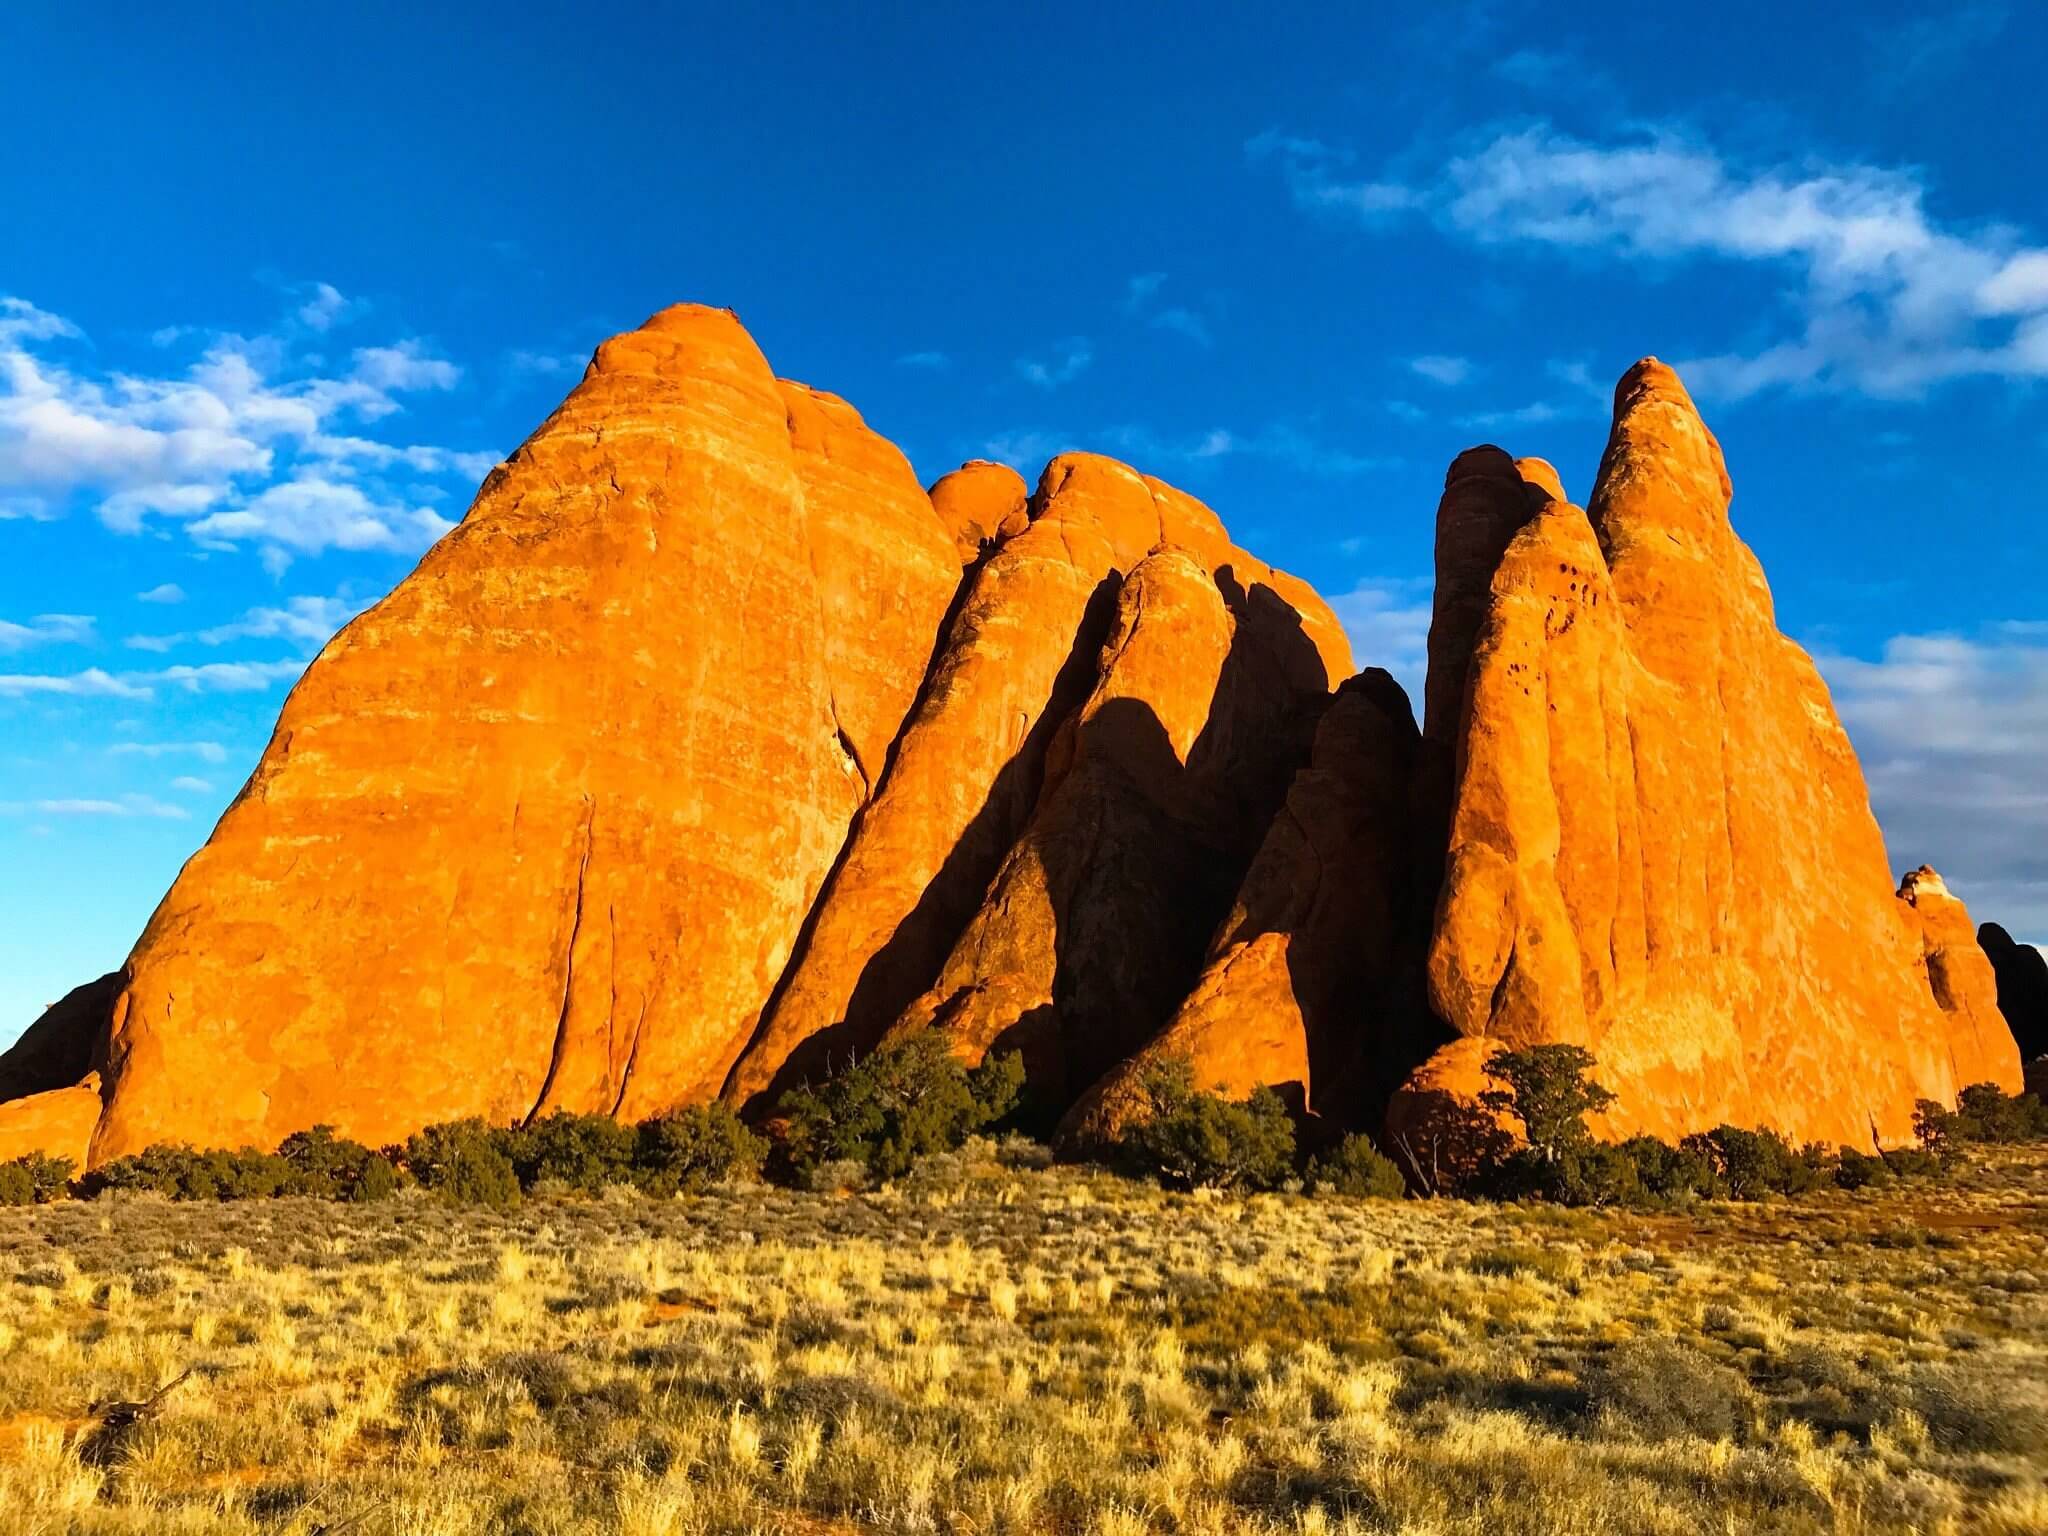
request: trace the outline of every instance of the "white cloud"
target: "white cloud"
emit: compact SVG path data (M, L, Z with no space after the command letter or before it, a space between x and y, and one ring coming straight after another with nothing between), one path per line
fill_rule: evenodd
M264 691L279 681L296 680L309 663L303 659L284 659L271 661L210 663L199 665L176 665L151 673L130 674L131 677L177 685L189 692L205 693Z
M0 697L19 697L29 695L46 695L143 699L153 697L149 688L111 675L99 668L92 668L75 674L50 676L40 675L0 674Z
M392 346L361 348L354 351L354 378L378 391L448 390L460 382L461 370L450 361L429 356L420 340L408 338Z
M375 501L358 485L309 471L295 479L269 486L236 508L206 514L187 525L194 537L234 543L256 539L286 551L310 554L333 548L348 550L386 550L410 553L420 552L454 525L431 510Z
M85 643L95 638L95 620L92 616L64 614L45 614L36 616L26 625L0 619L0 654L7 654L46 644Z
M51 350L80 337L76 326L19 298L0 299L0 516L46 518L77 494L95 496L100 519L117 532L139 532L158 516L177 519L210 545L263 539L268 563L333 547L417 551L446 523L408 504L442 494L438 485L353 491L358 503L318 490L352 480L359 466L433 480L452 477L474 485L497 463L493 454L382 442L353 429L397 415L404 393L452 388L461 371L414 339L356 350L351 371L339 378L320 371L318 358L297 355L286 336L215 335L182 376L85 371L56 359ZM356 308L327 285L317 285L286 333L335 323Z
M1331 605L1349 637L1357 667L1383 667L1399 681L1419 714L1426 666L1426 645L1431 616L1431 582L1426 578L1367 579L1332 599Z
M144 817L181 820L189 818L189 812L182 807L160 801L144 794L128 794L116 799L82 798L64 798L0 803L0 811L17 815L29 812L41 815L70 816Z
M2038 624L2005 624L1972 636L1941 634L1895 636L1875 661L1822 653L1817 656L1860 757L1895 872L1927 862L1938 868L1981 920L1995 920L2026 940L2048 940L2048 796L2042 793L2041 764L2048 759L2048 636Z
M1086 338L1073 338L1058 344L1055 357L1048 360L1019 358L1016 363L1017 372L1029 383L1048 390L1064 385L1079 376L1092 363L1092 349Z
M185 599L186 595L182 588L174 583L163 583L135 595L138 601L151 604L168 605L182 603Z
M174 790L185 793L203 794L212 792L213 784L205 779L190 775L173 778L170 787Z
M1424 193L1394 180L1355 179L1346 174L1354 158L1351 153L1315 139L1282 134L1271 129L1246 142L1246 154L1255 163L1277 161L1295 204L1306 209L1337 212L1377 223L1425 205Z
M1462 383L1471 375L1472 365L1468 359L1456 356L1436 355L1422 355L1410 359L1408 365L1411 371L1425 379L1447 387L1453 387Z
M242 639L286 638L300 642L308 651L319 648L345 624L369 605L369 601L338 594L331 596L304 595L287 598L282 606L261 606L248 610L240 619L194 632L130 636L125 643L131 649L161 653L192 642L211 647Z
M107 749L109 756L139 756L154 760L162 757L187 755L194 756L207 763L218 764L227 760L226 748L216 741L201 740L185 742L160 742L154 743L126 742L115 744Z
M1641 263L1710 260L1771 266L1785 273L1784 299L1795 317L1796 333L1754 352L1730 353L1679 362L1695 391L1729 397L1786 386L1856 390L1884 397L1911 396L1940 381L1967 375L2048 376L2048 250L2025 246L2009 228L1947 228L1926 212L1926 188L1917 174L1864 164L1746 165L1675 129L1596 144L1538 125L1501 133L1411 186L1406 203L1383 185L1347 180L1347 156L1315 141L1263 135L1251 145L1255 159L1277 158L1296 203L1380 217L1391 209L1425 210L1448 232L1484 245L1535 244Z
M516 349L508 354L507 364L513 372L549 377L571 373L579 373L588 365L588 354L552 353L526 349Z
M360 311L364 306L350 302L330 283L318 282L313 285L311 296L298 308L297 317L300 324L315 332L323 333Z
M309 663L304 657L273 660L177 665L155 670L124 672L116 676L96 667L68 675L0 674L0 697L54 696L116 698L130 700L153 700L159 685L173 685L193 694L262 691L281 681L296 680Z

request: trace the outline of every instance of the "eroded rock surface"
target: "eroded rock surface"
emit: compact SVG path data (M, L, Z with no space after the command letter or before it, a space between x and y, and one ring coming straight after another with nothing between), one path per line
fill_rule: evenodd
M167 1138L264 1145L317 1120L376 1144L425 1122L476 1113L501 1122L555 1105L639 1115L714 1092L757 1019L918 685L959 571L949 540L905 461L836 399L780 382L730 313L684 305L604 344L573 394L485 484L469 514L393 593L334 638L292 693L255 775L168 894L137 945L114 1013L99 1158Z
M1428 1183L1500 1126L1470 1114L1494 1051L1561 1040L1590 1047L1620 1102L1597 1129L1675 1136L1724 1121L1855 1146L1907 1137L1914 1100L2021 1077L2004 1007L2048 1050L2048 968L1987 925L1980 949L1961 904L1923 867L1894 892L1855 758L1811 661L1779 633L1761 569L1731 528L1721 453L1672 371L1648 359L1622 379L1610 444L1584 511L1548 463L1482 446L1452 464L1440 508L1423 725L1385 672L1355 676L1342 626L1308 586L1241 550L1202 502L1111 458L1063 454L1036 483L977 460L921 490L906 460L838 396L778 378L729 312L680 305L600 347L582 384L483 487L468 515L389 597L334 638L290 695L257 772L162 901L123 969L68 996L0 1059L0 1158L35 1146L101 1161L161 1140L268 1146L316 1122L376 1144L466 1114L505 1123L559 1107L639 1118L719 1093L751 1112L895 1032L938 1026L966 1058L1014 1046L1070 1147L1096 1145L1128 1122L1148 1063L1185 1056L1206 1088L1279 1087L1325 1131L1380 1124L1416 1179Z
M1859 1145L1908 1139L1915 1098L1954 1099L1958 1059L2009 1089L2019 1085L2017 1056L1983 1014L1981 985L1962 977L1946 908L1934 967L1892 885L1855 757L1812 662L1778 631L1761 568L1727 521L1731 487L1717 446L1672 370L1649 359L1626 375L1589 513L1554 499L1512 535L1490 582L1461 693L1450 844L1429 959L1431 998L1458 1033L1516 1047L1556 1041L1589 1046L1606 1081L1624 1092L1609 1127L1674 1136L1719 1122L1773 1125L1798 1138Z

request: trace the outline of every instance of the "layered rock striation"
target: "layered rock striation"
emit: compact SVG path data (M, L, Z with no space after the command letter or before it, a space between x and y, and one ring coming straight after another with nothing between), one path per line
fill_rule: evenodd
M1584 511L1545 462L1479 447L1453 463L1437 518L1437 577L1422 724L1386 672L1354 672L1343 628L1312 589L1241 550L1202 503L1111 458L1062 454L1036 483L979 460L921 490L904 458L839 397L778 378L729 312L681 305L600 346L581 385L484 485L468 515L391 595L334 638L292 692L255 774L159 906L121 971L70 996L0 1059L0 1156L33 1144L102 1162L160 1140L267 1145L316 1122L374 1143L465 1114L515 1121L560 1108L638 1118L719 1095L749 1113L895 1035L936 1027L963 1058L1019 1050L1039 1109L1074 1149L1102 1143L1143 1110L1147 1066L1185 1057L1202 1085L1239 1095L1269 1084L1331 1128L1395 1125L1410 1143L1477 1095L1492 1051L1559 1040L1587 1045L1621 1098L1604 1129L1674 1135L1725 1120L1858 1145L1903 1138L1915 1099L2020 1077L1994 974L1959 902L1924 868L1895 892L1854 757L1811 662L1778 632L1761 569L1731 528L1721 453L1672 372L1648 360L1621 381L1611 442Z

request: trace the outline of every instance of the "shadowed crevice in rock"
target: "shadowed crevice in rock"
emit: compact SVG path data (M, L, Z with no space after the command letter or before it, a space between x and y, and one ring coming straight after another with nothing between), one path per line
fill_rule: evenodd
M1015 1049L1023 1055L1035 1110L1047 1124L1085 1087L1155 1034L1198 974L1207 945L1307 748L1328 687L1323 662L1294 609L1261 584L1240 585L1227 567L1212 575L1182 549L1160 549L1143 561L1121 592L1115 632L1102 650L1092 697L1052 744L1040 804L930 989L906 1012L899 1030L935 1025L950 1032L964 1057Z
M1040 795L1048 747L1094 681L1095 662L1115 612L1121 577L1113 572L1098 583L1083 612L1068 655L1019 750L1003 765L980 809L956 841L909 913L863 968L841 1020L805 1038L793 1048L765 1086L745 1095L739 1107L748 1114L764 1113L791 1087L823 1076L874 1047L935 974L971 916ZM783 983L797 972L833 890L830 881L810 916Z
M1061 1122L1059 1144L1068 1154L1086 1154L1115 1139L1145 1104L1143 1077L1156 1061L1184 1058L1203 1087L1238 1097L1261 1085L1275 1087L1299 1112L1314 1109L1335 1128L1358 1128L1360 1091L1405 1034L1414 987L1404 976L1404 910L1409 897L1407 796L1417 734L1407 697L1387 672L1370 669L1342 684L1321 714L1310 759L1295 775L1203 956L1202 970L1164 1028L1095 1083Z

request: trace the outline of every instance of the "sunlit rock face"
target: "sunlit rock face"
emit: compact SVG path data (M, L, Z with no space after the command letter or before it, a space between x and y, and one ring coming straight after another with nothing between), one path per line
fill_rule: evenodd
M1727 1120L1855 1146L1907 1136L1913 1103L1983 1080L2020 1085L1999 957L1930 868L1894 887L1854 756L1810 661L1777 631L1762 571L1731 528L1722 455L1672 371L1646 360L1621 381L1610 447L1583 511L1547 462L1477 447L1452 464L1437 519L1438 574L1422 722L1385 671L1356 671L1342 628L1313 590L1237 546L1208 506L1133 467L1089 453L1055 457L1036 482L978 460L922 490L903 456L836 396L779 378L730 312L681 305L600 346L581 384L484 485L467 516L393 593L334 638L291 693L255 774L161 903L122 969L71 994L0 1058L0 1157L38 1146L101 1162L158 1141L267 1146L318 1122L374 1144L462 1115L517 1122L558 1108L638 1118L719 1096L748 1113L890 1039L936 1027L964 1060L1018 1050L1037 1114L1071 1151L1101 1146L1143 1111L1147 1066L1184 1057L1202 1086L1238 1096L1271 1085L1327 1131L1395 1125L1451 1149L1438 1127L1474 1102L1494 1050L1557 1041L1587 1045L1619 1099L1600 1129L1674 1135Z
M1432 648L1431 667L1464 665L1457 706L1450 834L1426 966L1434 1010L1458 1035L1516 1047L1553 1042L1586 1045L1620 1098L1605 1128L1673 1136L1718 1122L1774 1126L1798 1138L1853 1145L1908 1139L1915 1099L1949 1100L1970 1081L2020 1087L2018 1055L1998 1013L1988 970L1964 954L1968 916L1928 870L1896 895L1855 755L1810 658L1778 631L1762 569L1729 523L1730 482L1718 447L1673 371L1652 359L1633 367L1618 386L1612 434L1586 511L1558 499L1552 486L1504 545L1477 626L1459 611L1454 650Z

